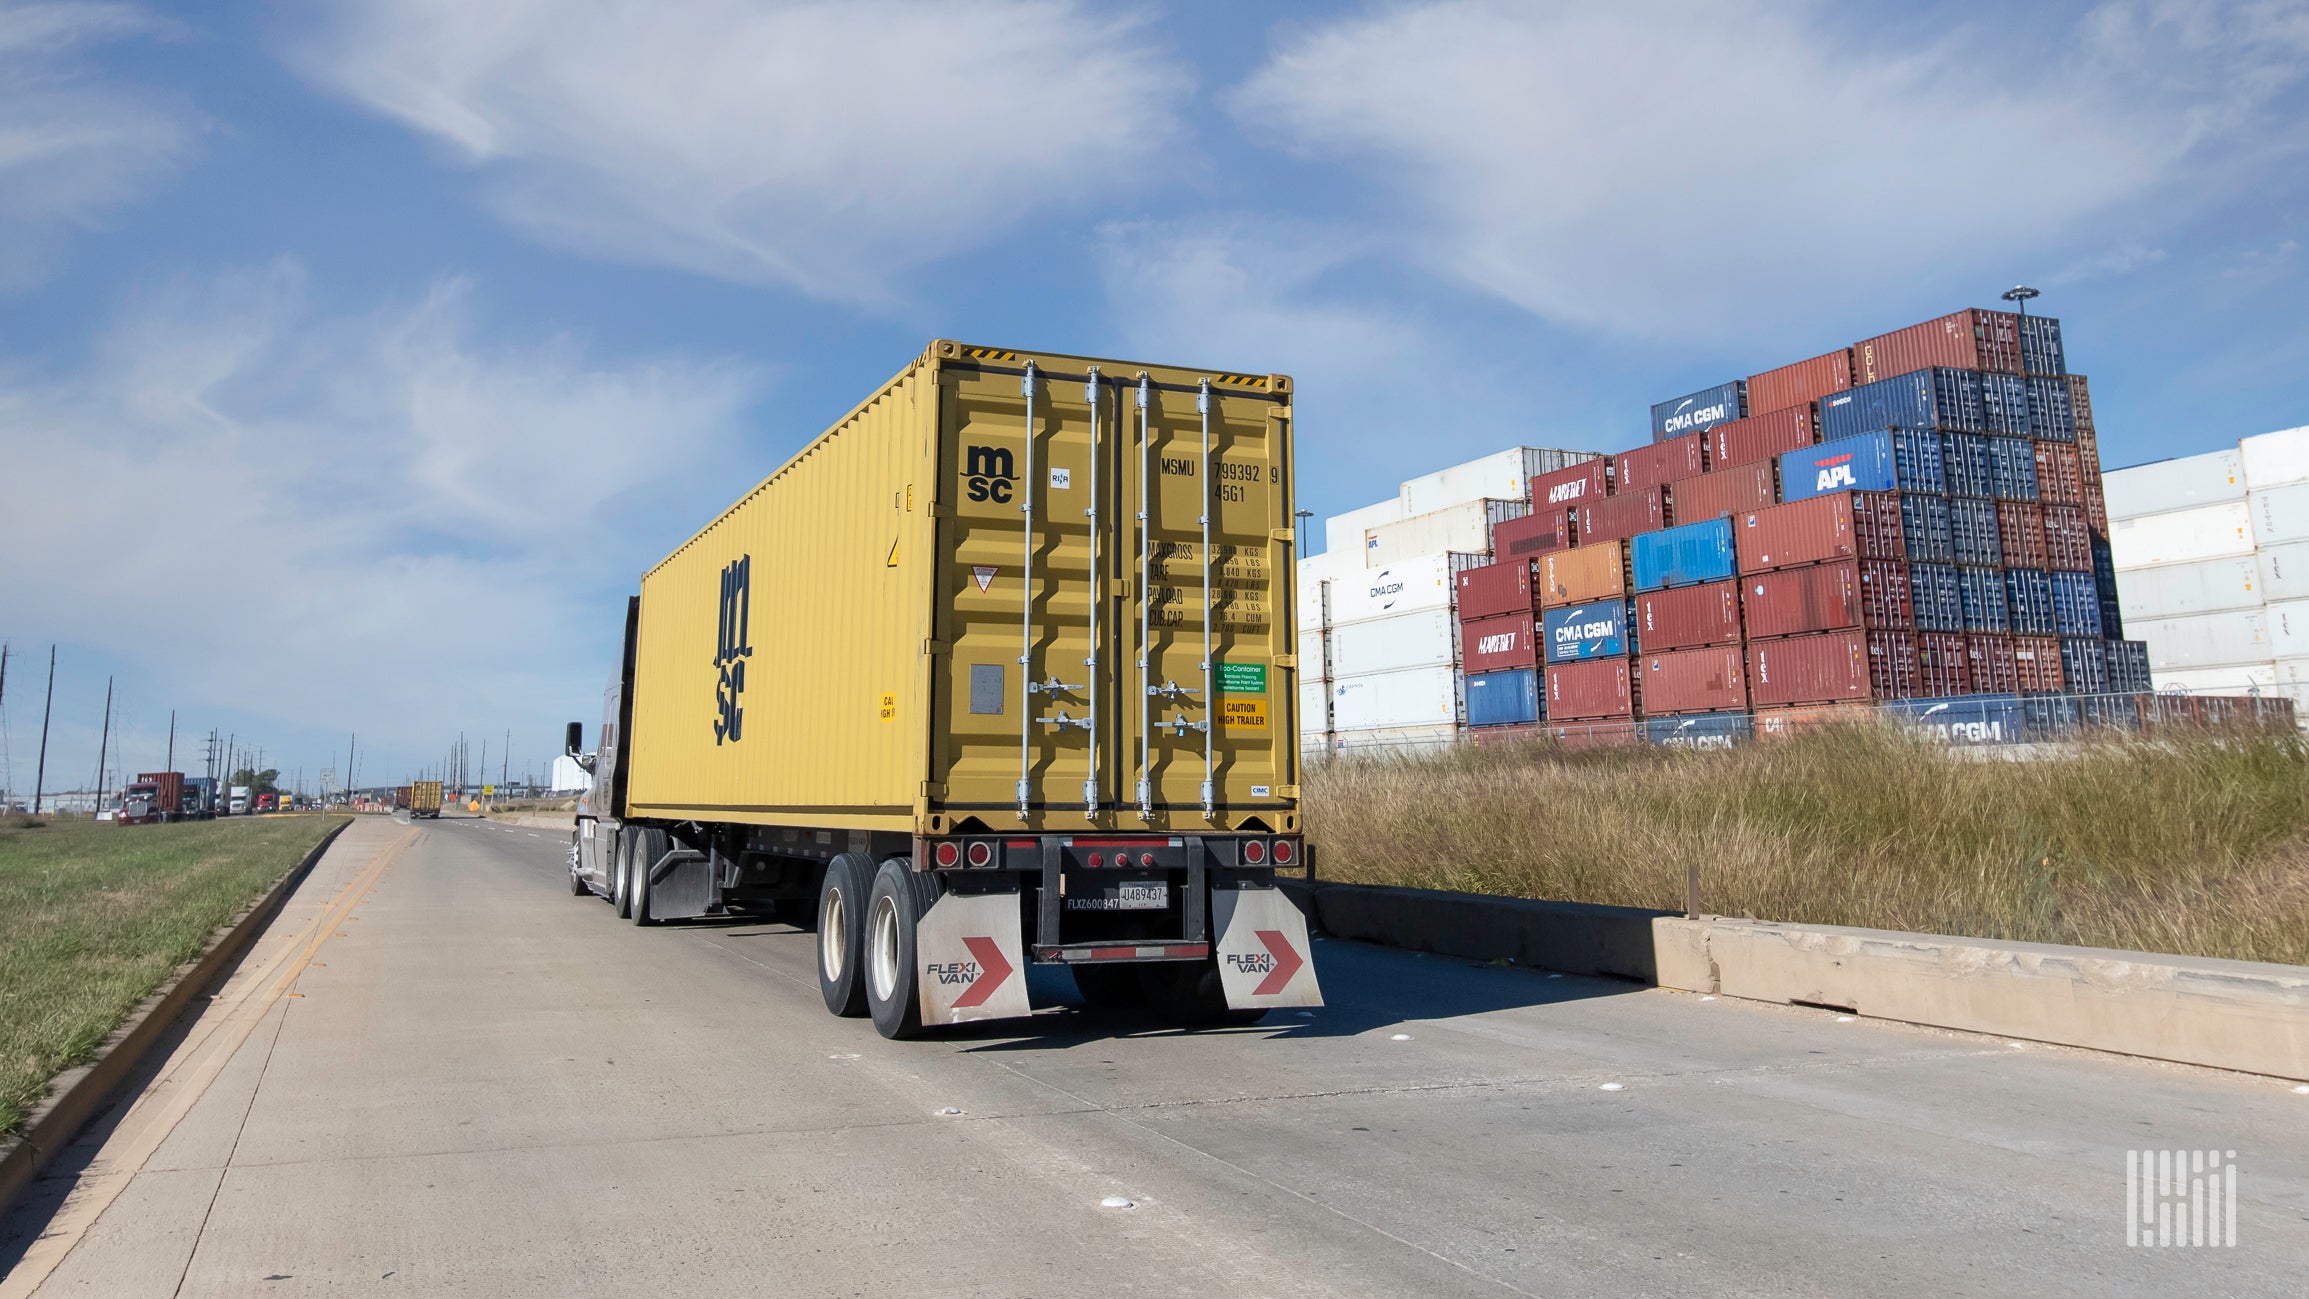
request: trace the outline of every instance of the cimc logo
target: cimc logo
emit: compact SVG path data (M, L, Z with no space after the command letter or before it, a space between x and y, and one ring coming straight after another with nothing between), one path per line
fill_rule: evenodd
M971 445L967 448L964 484L967 499L973 501L1011 502L1016 481L1013 455L1009 449Z

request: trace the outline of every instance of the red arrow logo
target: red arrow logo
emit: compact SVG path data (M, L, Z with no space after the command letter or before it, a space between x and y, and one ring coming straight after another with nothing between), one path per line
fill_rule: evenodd
M953 1009L973 1008L982 1005L1014 971L1014 967L1006 960L999 943L991 937L969 936L962 940L981 966L981 974L953 1005Z
M1295 951L1281 931L1267 930L1254 930L1255 934L1266 947L1275 960L1275 965L1268 975L1253 991L1253 995L1263 996L1279 993L1304 964L1304 959Z

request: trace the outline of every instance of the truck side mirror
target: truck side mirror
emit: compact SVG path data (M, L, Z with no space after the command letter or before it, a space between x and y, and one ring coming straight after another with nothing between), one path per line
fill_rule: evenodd
M565 742L565 753L574 755L582 751L583 727L581 722L574 721L567 724Z

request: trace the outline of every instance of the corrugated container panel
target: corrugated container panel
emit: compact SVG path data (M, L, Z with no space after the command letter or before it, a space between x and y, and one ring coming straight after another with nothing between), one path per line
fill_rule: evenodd
M2083 484L2081 493L2083 506L2089 525L2096 531L2104 533L2109 529L2109 519L2101 487L2101 480L2097 475L2087 479Z
M1967 636L1968 664L1968 678L1974 690L1995 693L2016 692L2020 689L2013 638L2004 634L1972 634Z
M2022 693L2059 693L2064 689L2065 681L2059 638L2052 636L2033 636L2017 635L2011 638L2013 645L2017 690Z
M1470 502L1375 527L1368 531L1364 552L1367 568L1387 567L1409 558L1451 551L1481 553L1489 549L1493 527L1500 521L1520 517L1532 511L1528 499L1486 500Z
M1449 609L1430 609L1336 625L1331 630L1330 645L1333 675L1341 678L1406 668L1448 665L1454 663L1455 621Z
M1642 593L1635 598L1635 633L1638 644L1657 651L1739 643L1743 637L1738 584L1729 580L1710 584Z
M1904 557L1913 562L1931 562L1952 563L1955 559L1951 504L1947 497L1921 492L1906 492L1899 495Z
M1325 552L1361 556L1366 546L1368 529L1404 518L1400 498L1391 498L1378 503L1332 516L1325 521Z
M1297 689L1298 727L1302 736L1318 735L1331 729L1330 715L1330 690L1332 683L1328 678L1301 675Z
M1920 632L1915 636L1917 667L1916 693L1927 696L1950 696L1967 694L1970 689L1967 637L1961 634Z
M1852 351L1854 383L1863 384L1933 365L2014 374L2021 373L2017 317L2010 313L1969 309L1854 344Z
M1641 675L1640 695L1646 716L1718 712L1747 707L1744 653L1736 645L1644 654L1639 660Z
M1632 632L1630 602L1621 597L1546 610L1542 616L1545 662L1550 665L1604 658L1624 658L1637 651L1637 642Z
M1862 559L1907 562L1903 504L1900 493L1878 492L1851 494L1852 516L1857 555Z
M1704 473L1706 467L1705 454L1706 434L1692 433L1618 453L1614 460L1615 492L1622 494Z
M2279 684L2274 660L2195 667L2174 667L2154 666L2155 648L2150 644L2154 688L2158 691L2179 691L2211 695L2243 695L2255 690L2268 690Z
M1970 498L1951 498L1948 503L1953 558L1956 563L1995 566L2004 562L1995 501Z
M2020 316L2017 322L2018 343L2023 372L2036 376L2064 376L2066 371L2060 324L2057 318L2037 316Z
M1702 750L1727 750L1753 737L1751 716L1743 711L1726 712L1686 714L1651 718L1643 723L1644 736L1650 743L1663 747Z
M2090 571L2093 564L2093 539L2082 507L2067 505L2041 505L2043 524L2043 562L2038 565L2027 565L2008 560L2015 567L2037 566L2060 571Z
M1820 427L1824 442L1885 430L1985 432L1986 422L1980 374L1967 370L1934 367L1866 384L1821 400Z
M2111 690L2106 647L2108 643L2095 636L2087 637L2064 637L2061 642L2061 654L2064 685L2069 692L2079 694L2103 694Z
M1546 695L1544 705L1549 722L1633 717L1635 704L1629 658L1612 658L1545 668Z
M1360 580L1365 574L1359 552L1328 552L1299 561L1295 568L1295 611L1297 627L1318 628L1337 619L1331 614L1332 588L1325 584L1340 580Z
M2274 601L2309 598L2309 541L2261 549L2257 556L2264 599ZM2129 591L2125 602L2132 604Z
M2078 440L2078 431L2074 418L2069 389L2063 379L2055 377L2031 377L2026 382L2028 414L2028 436L2038 439L2072 444Z
M1458 725L1462 718L1461 674L1455 666L1446 665L1356 676L1341 676L1332 685L1331 713L1335 731L1346 744L1348 733Z
M1856 556L1855 499L1851 493L1836 493L1749 512L1733 520L1736 555L1741 573L1750 573Z
M2144 692L2153 689L2152 675L2145 642L2134 640L2103 641L2107 660L2107 672L2110 691L2120 693Z
M1543 510L1552 507L1576 507L1610 494L1612 461L1608 458L1599 458L1536 476L1531 481L1530 498L1535 508Z
M1332 580L1329 599L1330 623L1335 626L1423 611L1448 610L1453 606L1454 580L1452 559L1447 553L1413 556L1381 568L1355 569Z
M1689 524L1768 507L1776 502L1776 465L1768 459L1717 470L1699 476L1680 480L1668 486L1671 511L1680 524Z
M2194 669L2263 662L2276 658L2264 610L2255 609L2158 619L2133 617L2130 629L2131 637L2147 643L2153 668L2160 673L2168 669Z
M2029 433L2028 381L2019 376L1989 373L1982 376L1983 429L1988 434L2026 437Z
M1503 558L1530 560L1553 551L1568 548L1574 541L1573 510L1568 507L1544 507L1520 518L1502 521L1494 525L1492 533L1492 553Z
M1961 632L1966 629L1963 600L1957 569L1953 565L1933 562L1917 562L1910 565L1911 602L1915 627L1920 631Z
M1991 494L2000 500L2022 502L2037 502L2040 498L2033 444L2026 437L1995 437L1988 439L1991 477Z
M2108 639L2122 639L2124 635L2116 573L2111 555L2110 547L2104 535L2095 533L2090 536L2093 573L2102 608L2103 636Z
M2110 536L2113 561L2118 571L2164 564L2194 562L2234 555L2250 555L2255 551L2250 512L2243 500L2179 511L2115 519Z
M1466 681L1467 720L1471 727L1534 724L1541 716L1537 668L1526 668L1469 675Z
M1463 621L1460 628L1460 643L1463 669L1471 673L1488 672L1537 665L1536 615L1527 610L1497 616Z
M2199 562L2122 571L2116 575L2121 601L2135 619L2160 619L2259 608L2268 600L2284 598L2264 589L2262 582L2263 564L2251 556L2238 556Z
M1747 413L1744 381L1734 380L1684 396L1655 404L1651 407L1653 439L1657 442L1703 431L1715 425L1744 417Z
M2286 601L2269 604L2265 610L2265 619L2274 657L2283 661L2309 657L2309 601Z
M1785 453L1779 460L1782 499L1792 501L1839 491L1911 490L1938 493L1947 490L1939 437L1929 432L1880 431Z
M2257 545L2265 547L2276 546L2309 539L2309 481L2252 492L2247 501L2252 534Z
M2309 425L2248 437L2241 440L2238 453L2248 489L2263 490L2309 481Z
M1776 459L1780 454L1817 442L1817 418L1814 406L1808 402L1783 409L1775 409L1741 420L1715 426L1706 432L1708 465L1714 470Z
M1870 720L1875 706L1867 701L1846 701L1841 703L1800 705L1774 708L1758 707L1752 709L1754 736L1761 741L1783 739L1805 731Z
M2083 500L2083 483L2080 458L2074 445L2040 440L2033 442L2039 499L2047 503L2081 504Z
M1568 749L1591 749L1635 746L1644 742L1646 724L1630 715L1625 717L1580 720L1568 722L1549 722L1544 729L1560 748Z
M1662 488L1656 486L1638 491L1621 493L1589 502L1579 508L1577 519L1577 535L1583 544L1627 539L1641 532L1656 530L1666 525L1665 498Z
M2088 573L2054 572L2049 574L2056 625L2060 635L2101 637L2102 633L2098 595L2094 587L2092 575Z
M2004 501L1997 504L2000 547L2007 563L2017 567L2048 567L2044 507L2031 502Z
M2244 500L2248 490L2241 456L2237 450L2223 450L2109 471L2103 475L2103 486L2112 519L2121 520Z
M1550 608L1628 594L1626 542L1615 540L1579 546L1542 557L1537 572L1541 607Z
M1601 458L1594 453L1527 447L1517 447L1409 480L1402 484L1399 495L1405 518L1483 499L1530 499L1533 478Z
M2071 373L2064 376L2070 395L2072 413L2081 437L2093 431L2094 424L2087 376Z
M1962 693L1951 697L1921 698L1886 703L1884 711L1912 731L1951 745L1972 745L2018 743L2024 735L2021 701L2015 694Z
M1751 642L1747 650L1748 681L1751 701L1758 707L1868 699L1872 696L1869 636L1856 630Z
M1629 540L1633 585L1638 592L1719 581L1732 577L1738 569L1729 520L1718 518L1640 534Z
M1528 613L1537 607L1533 579L1533 560L1518 558L1464 570L1456 574L1456 605L1462 620L1518 612Z
M2003 573L1995 568L1963 567L1956 570L1960 598L1963 629L1969 633L2006 633L2010 631L2008 598Z
M1909 579L1905 565L1891 561L1846 560L1753 574L1740 579L1743 620L1750 640L1853 628L1872 630L1907 630L1914 626Z
M2043 570L2011 569L2005 572L2009 616L2013 632L2022 635L2055 635L2058 629L2057 616L2053 605L2050 575Z
M1950 433L1942 435L1942 456L1946 489L1952 496L1988 498L1995 495L1989 439L1979 434Z
M2097 436L2091 429L2079 427L2076 443L2080 460L2080 467L2089 485L2097 487L2103 475L2103 467L2098 447Z
M1852 385L1852 355L1849 348L1840 348L1825 354L1753 375L1747 380L1747 399L1752 410L1770 412L1815 402L1828 395L1845 390Z

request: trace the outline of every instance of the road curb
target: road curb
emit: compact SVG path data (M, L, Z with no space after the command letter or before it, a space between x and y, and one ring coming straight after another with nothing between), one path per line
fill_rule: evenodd
M140 1004L106 1040L91 1063L66 1071L52 1081L50 1095L35 1111L22 1137L11 1138L0 1158L0 1213L12 1209L21 1195L103 1109L121 1083L141 1067L194 1000L243 955L330 846L353 823L349 817L327 832L308 854L250 908L214 933L200 956L177 971L170 981Z
M1689 918L1681 913L1391 887L1287 881L1284 886L1321 930L1334 937L1482 960L1500 960L1571 973L1608 976L1704 994L1834 1008L1857 1015L2309 1081L2309 967L1925 934L1709 917Z

